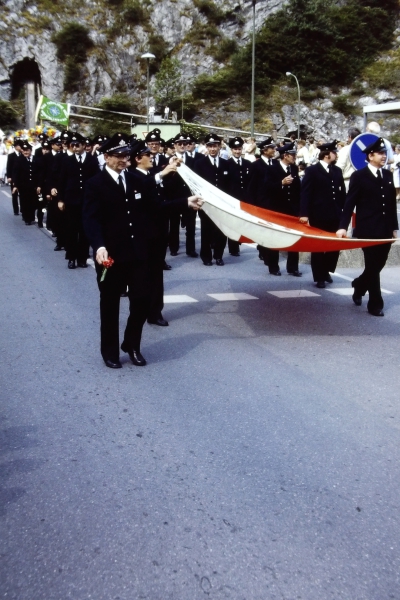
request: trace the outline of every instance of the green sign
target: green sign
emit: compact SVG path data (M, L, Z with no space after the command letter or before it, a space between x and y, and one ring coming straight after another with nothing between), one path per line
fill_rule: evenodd
M65 103L55 102L46 97L43 97L39 113L39 118L63 125L68 126L69 118L69 105Z

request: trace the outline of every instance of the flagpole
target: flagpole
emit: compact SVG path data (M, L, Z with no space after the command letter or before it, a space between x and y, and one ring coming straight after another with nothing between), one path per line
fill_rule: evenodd
M40 95L40 96L35 113L35 124L37 123L40 109L41 106L43 101L43 95Z

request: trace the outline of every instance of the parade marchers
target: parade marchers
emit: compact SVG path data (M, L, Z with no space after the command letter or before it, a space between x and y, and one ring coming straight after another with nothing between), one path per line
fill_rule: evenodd
M46 227L56 239L55 251L65 250L68 269L86 268L90 245L93 250L100 296L101 352L105 364L111 368L121 368L119 357L119 307L121 295L129 295L130 310L121 349L129 354L134 365L144 366L146 361L141 353L141 338L144 321L161 326L169 325L163 317L163 271L171 269L165 259L168 246L172 257L179 253L179 227L186 228L186 254L191 258L198 258L195 246L196 211L202 207L202 197L193 195L178 173L182 162L207 181L234 197L270 210L299 217L299 221L345 237L354 208L357 212L353 236L377 239L398 237L396 192L391 171L384 168L388 149L382 137L364 149L368 166L351 174L347 193L342 171L336 164L338 151L336 141L319 143L314 152L315 158L302 176L296 163L297 146L295 141L276 145L271 137L259 143L260 159L251 162L243 157L244 140L238 136L228 140L232 156L222 157L220 136L211 133L197 146L194 137L183 132L166 142L161 138L159 129L154 129L141 141L117 132L110 139L99 135L93 141L66 130L50 140L42 133L32 146L26 139L13 139L14 151L8 155L6 177L12 191L12 206L15 215L21 214L26 225L35 224L35 211L39 228L43 226L43 216L46 212ZM383 316L383 301L380 288L380 272L386 263L391 243L364 249L365 271L352 282L354 303L360 307L364 295L369 292L367 311L374 316ZM240 257L240 243L228 239L204 212L200 211L200 256L204 266L224 266L223 256L227 243L231 256ZM330 274L335 271L339 253L311 253L312 274L317 287L322 288L333 281ZM280 276L279 252L259 246L259 255L274 276ZM300 277L297 253L289 252L286 267L288 275ZM105 270L109 257L114 263Z

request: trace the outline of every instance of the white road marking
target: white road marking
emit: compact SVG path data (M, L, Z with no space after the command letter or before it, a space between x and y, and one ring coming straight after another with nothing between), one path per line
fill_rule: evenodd
M164 298L164 302L165 304L172 303L196 303L199 301L187 295L165 295Z
M259 299L246 293L218 293L216 294L206 294L209 296L213 298L218 301L227 301L244 300L248 300Z
M11 198L12 197L10 193L4 190L1 190L3 194L7 196L9 198Z
M289 298L310 297L314 296L316 297L320 297L320 294L315 293L307 290L288 290L284 291L279 291L271 292L273 291L268 291L268 293L275 296L279 298Z

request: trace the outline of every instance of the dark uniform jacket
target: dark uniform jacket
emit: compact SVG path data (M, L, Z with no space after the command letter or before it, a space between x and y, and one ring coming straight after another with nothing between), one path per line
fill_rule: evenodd
M270 210L293 216L299 216L300 200L300 189L301 185L298 173L298 168L296 164L289 165L290 173L287 170L287 166L283 167L280 161L278 161L266 170L266 176L264 180L264 184L266 201L266 208ZM293 182L289 185L283 185L282 180L290 174L293 178Z
M301 184L300 217L308 217L311 225L323 228L321 224L329 222L333 224L340 221L346 196L345 187L342 172L340 168L336 166L330 166L330 173L319 163L309 166L306 170Z
M7 157L6 170L6 177L12 179L13 171L15 163L17 159L21 154L22 153L13 152L9 153Z
M164 154L158 153L155 159L155 155L151 155L153 156L153 165L149 172L153 175L154 175L158 173L164 169L167 164L168 164L169 160Z
M231 157L228 161L230 170L229 183L229 194L233 197L240 200L245 201L247 189L249 183L251 162L246 159L240 158L240 165L237 164L237 158Z
M106 168L88 181L85 187L85 196L83 210L83 220L85 232L96 254L98 248L104 246L116 263L136 262L141 261L148 262L154 254L155 241L159 233L158 215L173 208L178 210L182 210L187 207L187 199L172 202L162 201L158 195L154 179L151 175L144 177L132 172L125 172L127 190L123 191L113 179Z
M219 189L229 194L230 190L230 186L229 182L230 178L230 166L229 161L220 157L218 159L218 167L215 167L211 162L208 156L193 163L193 170L201 177Z
M396 194L392 172L382 168L382 182L367 167L354 172L351 176L349 190L339 228L347 229L354 209L356 206L356 226L353 233L354 237L361 238L383 239L392 237L394 231L398 229Z
M187 198L193 195L189 187L185 182L179 175L179 167L177 173L172 173L168 175L163 179L163 183L165 195L167 199L170 199L186 197ZM194 164L194 159L188 156L184 156L183 161L185 165L192 169ZM170 160L166 156L167 164Z
M99 167L97 159L90 154L86 154L84 161L80 164L75 154L68 156L62 161L60 178L58 191L59 199L68 205L82 205L84 197L84 189L86 181L98 173Z
M21 153L14 162L12 176L13 184L17 187L19 192L30 191L36 190L36 189L40 184L41 162L38 157L31 155L31 162Z
M247 189L246 199L248 203L265 208L267 203L265 194L264 183L268 170L279 162L275 159L271 159L272 167L262 158L252 161L249 174L249 181Z

